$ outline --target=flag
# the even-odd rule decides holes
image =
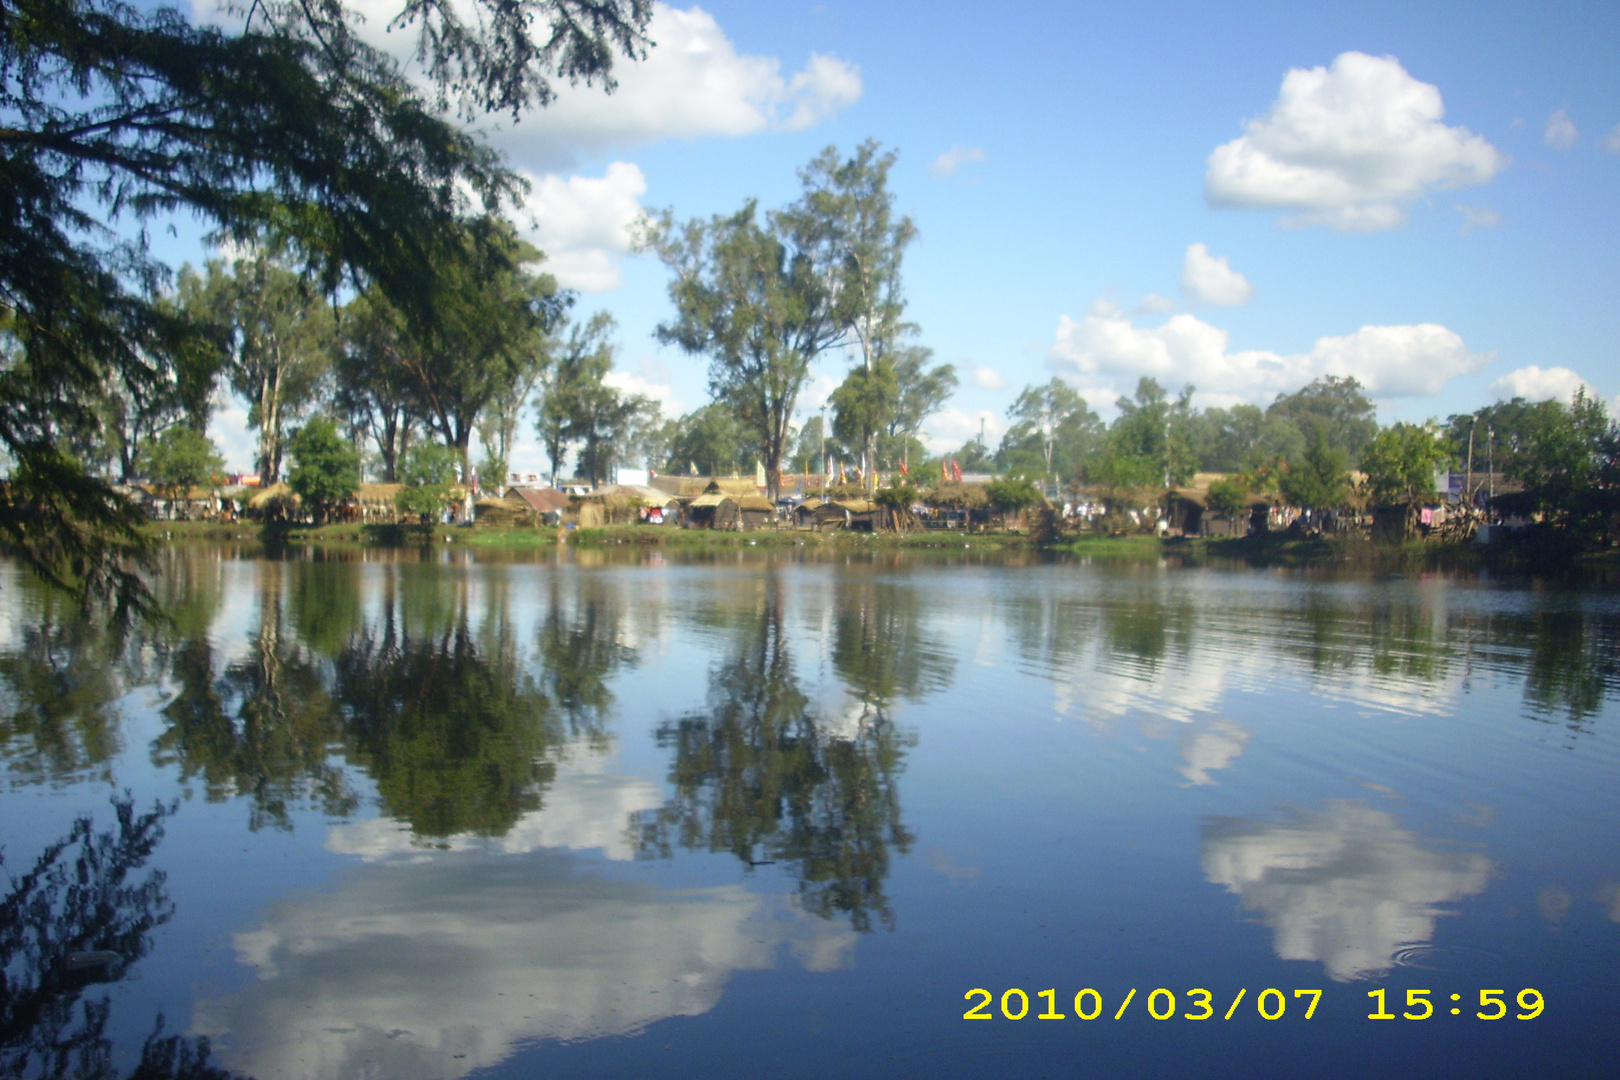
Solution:
[[[961,482],[963,477],[963,472],[957,459],[953,457],[951,461],[952,479],[957,482]]]
[[[755,483],[757,487],[763,488],[767,486],[767,480],[763,464],[756,458]]]
[[[950,474],[947,459],[943,458],[941,460],[941,478],[942,482],[950,481]]]
[[[902,476],[909,476],[909,469],[906,462],[903,459],[899,464],[899,469]]]

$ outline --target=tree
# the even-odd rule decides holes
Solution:
[[[578,466],[593,485],[607,476],[617,462],[660,449],[662,421],[656,402],[638,395],[626,396],[605,381],[614,363],[615,349],[609,339],[617,324],[609,313],[599,311],[583,326],[575,325],[558,353],[555,370],[548,382],[537,422],[538,432],[552,459],[553,479],[568,444],[579,442]]]
[[[375,287],[354,298],[341,312],[338,345],[334,365],[336,386],[335,403],[352,429],[373,441],[380,461],[379,478],[386,483],[397,483],[399,461],[410,445],[419,420],[412,411],[411,381],[402,361],[408,345],[399,313]]]
[[[1021,516],[1025,510],[1044,502],[1044,498],[1036,486],[1029,479],[1007,477],[990,480],[985,486],[986,495],[991,506],[1001,513],[1004,519],[1015,512]]]
[[[1329,423],[1318,416],[1307,416],[1306,451],[1290,464],[1288,470],[1280,475],[1279,484],[1282,492],[1294,506],[1304,509],[1330,509],[1342,503],[1349,492],[1349,453],[1343,448],[1333,444]]]
[[[818,473],[826,468],[825,458],[827,431],[822,415],[815,415],[808,419],[798,433],[792,460],[806,474]]]
[[[416,514],[428,518],[437,517],[450,504],[456,473],[456,460],[452,451],[438,443],[425,443],[414,447],[404,455],[399,468],[399,480],[405,485],[394,497],[399,512]]]
[[[1239,477],[1234,476],[1211,481],[1208,490],[1208,501],[1209,509],[1230,519],[1236,518],[1246,508],[1249,494],[1248,485]]]
[[[1451,459],[1451,449],[1447,441],[1442,438],[1436,425],[1422,425],[1400,422],[1378,432],[1362,452],[1361,465],[1372,501],[1379,506],[1415,502],[1435,494],[1434,470]]]
[[[515,193],[517,181],[475,137],[440,112],[452,96],[468,111],[548,103],[554,77],[609,85],[616,54],[644,55],[651,3],[640,0],[479,0],[464,5],[408,0],[397,24],[418,27],[418,58],[440,101],[428,102],[392,59],[359,39],[357,12],[342,0],[258,0],[239,29],[193,24],[172,7],[141,8],[118,0],[12,0],[0,22],[0,68],[6,112],[0,232],[1,349],[8,359],[0,380],[0,444],[15,464],[0,503],[0,538],[48,581],[86,591],[113,587],[134,601],[145,594],[124,560],[143,549],[138,512],[105,482],[92,477],[62,439],[91,420],[98,391],[113,373],[144,389],[164,377],[151,344],[169,317],[152,298],[165,270],[146,249],[144,232],[112,227],[115,216],[142,222],[164,213],[188,213],[239,242],[274,227],[326,288],[348,275],[379,285],[418,320],[431,322],[439,257],[471,200],[490,207]]]
[[[843,383],[831,393],[829,403],[834,409],[833,433],[846,446],[863,448],[862,459],[868,469],[875,465],[875,434],[885,427],[897,408],[899,397],[899,385],[892,362],[884,355],[868,366],[853,368]],[[876,480],[873,475],[863,473],[863,479],[869,487]]]
[[[296,432],[290,444],[294,463],[288,484],[314,516],[316,525],[323,523],[332,509],[354,495],[361,483],[359,452],[338,433],[336,422],[327,416],[315,416]]]
[[[894,350],[892,367],[898,390],[896,405],[885,428],[889,448],[886,452],[881,440],[878,449],[892,461],[906,461],[904,454],[926,420],[940,409],[957,387],[958,381],[953,365],[943,364],[930,369],[926,367],[933,355],[932,350],[918,346],[903,346]]]
[[[148,478],[172,499],[191,488],[209,485],[225,467],[214,443],[205,435],[183,424],[167,428],[160,436],[147,439],[141,450],[140,467]]]
[[[669,288],[677,318],[657,328],[658,339],[710,360],[710,393],[731,405],[741,423],[754,434],[765,466],[772,500],[780,494],[781,464],[788,451],[794,409],[812,363],[821,354],[852,339],[862,352],[864,368],[870,369],[902,333],[898,276],[899,255],[914,233],[908,220],[894,223],[885,179],[894,159],[868,141],[846,162],[830,147],[799,173],[804,193],[796,203],[759,221],[756,202],[751,200],[736,214],[676,225],[669,211],[641,221],[637,245],[656,253],[676,275]]]
[[[676,421],[677,429],[667,446],[665,467],[668,472],[683,473],[693,469],[700,475],[718,475],[737,472],[745,458],[751,455],[750,432],[739,423],[733,410],[724,402],[714,402],[688,414]]]
[[[1268,417],[1291,421],[1303,432],[1309,434],[1313,422],[1318,423],[1327,447],[1343,452],[1350,463],[1357,462],[1363,449],[1378,432],[1375,405],[1363,394],[1361,384],[1353,377],[1327,375],[1320,377],[1293,394],[1279,396],[1266,412]]]
[[[1186,483],[1196,468],[1196,458],[1190,430],[1190,401],[1194,388],[1188,385],[1174,402],[1152,377],[1142,377],[1133,398],[1119,398],[1116,404],[1121,414],[1108,431],[1106,456],[1112,459],[1099,469],[1112,478],[1112,486],[1140,488],[1155,486],[1170,487]]]
[[[1072,477],[1097,446],[1102,432],[1100,421],[1077,391],[1055,377],[1046,386],[1027,386],[1006,413],[1013,424],[1004,435],[996,459],[1004,468],[1030,475]]]
[[[899,405],[898,381],[892,367],[899,341],[915,328],[901,320],[905,308],[899,271],[904,252],[918,233],[909,216],[895,216],[887,179],[898,155],[870,139],[862,143],[848,160],[842,159],[835,147],[828,147],[799,172],[805,195],[780,216],[791,232],[800,237],[813,262],[826,268],[834,305],[843,309],[864,376],[851,395],[860,402],[845,416],[853,434],[839,436],[852,447],[858,447],[868,488],[876,486],[877,437],[893,420]],[[892,394],[887,392],[889,382],[897,384]]]
[[[567,303],[550,275],[527,270],[542,257],[539,251],[518,238],[513,227],[503,220],[488,217],[465,223],[457,246],[438,269],[439,285],[432,324],[416,329],[403,360],[417,408],[427,426],[454,452],[463,484],[471,479],[470,440],[480,417],[495,400],[510,392],[544,348],[544,337],[560,322]]]
[[[233,390],[250,403],[248,423],[260,432],[256,468],[266,486],[279,480],[285,447],[285,429],[313,399],[330,365],[337,327],[331,309],[308,281],[265,254],[237,261],[230,272],[220,262],[209,263],[206,293],[220,311],[227,312],[232,336],[226,371]]]

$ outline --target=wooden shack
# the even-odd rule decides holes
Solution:
[[[873,531],[877,527],[879,507],[876,503],[866,499],[848,498],[829,502],[813,507],[810,519],[817,529],[831,530],[841,528],[856,530]]]
[[[734,497],[738,510],[739,527],[746,530],[772,527],[776,521],[775,507],[767,497],[757,494]]]

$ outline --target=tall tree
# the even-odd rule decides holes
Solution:
[[[933,355],[932,349],[908,344],[894,351],[893,369],[898,388],[897,402],[884,431],[891,444],[904,448],[916,437],[925,421],[939,411],[959,383],[953,366],[949,364],[927,367]]]
[[[1327,447],[1344,452],[1352,463],[1358,461],[1361,452],[1377,433],[1376,407],[1366,396],[1360,383],[1354,377],[1327,375],[1318,378],[1293,394],[1279,396],[1267,411],[1268,417],[1290,420],[1309,438],[1313,423],[1319,424],[1321,435]]]
[[[725,402],[713,402],[688,414],[677,421],[677,429],[668,442],[666,453],[666,471],[682,473],[694,470],[701,475],[718,475],[738,471],[743,461],[752,455],[749,432],[738,422],[733,412]],[[820,423],[819,417],[811,422]]]
[[[741,422],[756,434],[773,499],[779,494],[781,468],[792,432],[791,417],[813,361],[833,347],[852,342],[860,351],[866,376],[908,328],[899,320],[903,309],[898,273],[901,254],[916,232],[908,219],[894,220],[886,178],[895,158],[868,141],[846,162],[830,147],[799,173],[804,195],[760,224],[754,200],[735,214],[676,226],[669,211],[642,221],[638,246],[655,252],[676,274],[669,288],[677,318],[657,328],[658,339],[710,359],[710,393],[732,406]],[[870,459],[879,424],[863,435]]]
[[[871,139],[863,142],[849,159],[842,159],[835,147],[828,147],[799,172],[805,194],[780,217],[811,254],[812,261],[825,268],[834,305],[845,310],[851,342],[858,355],[860,376],[846,399],[857,406],[844,414],[858,429],[854,436],[840,436],[861,449],[862,466],[869,487],[875,485],[878,437],[900,407],[898,393],[886,394],[900,340],[915,328],[903,321],[904,301],[900,270],[905,249],[916,239],[917,230],[909,216],[895,215],[887,178],[898,156]],[[879,369],[886,363],[892,369],[887,375]]]
[[[1003,437],[997,457],[1003,468],[1046,477],[1068,478],[1074,476],[1099,443],[1103,430],[1100,420],[1077,391],[1055,377],[1046,385],[1026,387],[1006,413],[1013,423]]]
[[[399,313],[375,287],[354,298],[341,312],[339,340],[334,362],[335,405],[355,434],[370,439],[376,448],[380,480],[389,483],[398,482],[398,468],[420,422],[413,410],[412,384],[403,360],[409,345]]]
[[[122,372],[138,385],[161,380],[146,345],[164,314],[151,299],[165,270],[149,255],[142,231],[112,227],[111,218],[186,212],[240,241],[275,226],[329,287],[351,270],[428,320],[447,230],[473,200],[487,207],[515,194],[516,180],[489,150],[441,111],[453,97],[468,112],[550,102],[553,78],[608,84],[616,54],[644,55],[648,0],[405,0],[397,25],[416,25],[421,66],[440,101],[428,101],[391,58],[359,40],[357,10],[343,0],[257,0],[239,27],[192,23],[174,7],[143,7],[116,0],[10,0],[0,21],[0,78],[7,116],[0,173],[0,294],[6,314],[0,340],[8,359],[0,383],[0,443],[15,463],[0,506],[0,539],[50,581],[90,592],[105,584],[133,598],[142,594],[124,559],[143,547],[133,507],[59,444],[65,429],[86,421],[110,372]]]
[[[554,277],[527,269],[541,258],[541,252],[519,239],[510,223],[489,217],[466,223],[455,255],[439,268],[439,289],[433,321],[419,327],[403,360],[418,408],[427,426],[455,452],[463,483],[471,480],[470,442],[478,419],[497,397],[510,391],[524,370],[544,348],[544,337],[561,319],[567,300],[559,295]]]
[[[232,388],[249,403],[248,424],[258,430],[257,470],[267,486],[280,478],[288,428],[311,402],[329,368],[335,343],[335,323],[332,310],[310,282],[264,253],[237,261],[230,272],[219,261],[209,264],[207,291],[218,308],[229,313],[232,336],[227,371]]]
[[[290,440],[294,466],[289,477],[289,485],[313,514],[316,524],[322,524],[333,509],[354,495],[361,483],[359,454],[351,444],[341,436],[334,421],[330,417],[314,416]]]

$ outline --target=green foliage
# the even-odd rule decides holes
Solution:
[[[1102,434],[1102,424],[1079,393],[1055,377],[1047,385],[1026,387],[1006,413],[1013,423],[1004,436],[996,456],[997,463],[1008,472],[1046,477],[1073,477],[1097,447]]]
[[[1327,448],[1342,453],[1348,463],[1355,463],[1378,431],[1375,405],[1364,394],[1360,383],[1353,377],[1327,375],[1320,377],[1293,394],[1279,396],[1267,411],[1267,419],[1289,421],[1309,437],[1314,428]]]
[[[426,443],[411,448],[405,455],[399,467],[399,480],[406,486],[395,494],[396,507],[403,513],[422,515],[432,518],[441,514],[453,497],[453,488],[456,478],[456,460],[453,451],[439,443]]]
[[[868,141],[846,162],[830,147],[800,173],[804,193],[797,202],[760,220],[753,200],[733,215],[676,225],[669,211],[643,222],[637,246],[655,252],[675,274],[669,290],[677,312],[675,320],[658,327],[659,340],[710,359],[710,390],[754,436],[765,466],[772,498],[777,494],[795,406],[813,360],[853,334],[869,363],[883,355],[900,334],[899,255],[913,233],[908,221],[893,222],[885,179],[894,159]]]
[[[1247,483],[1239,476],[1230,476],[1210,482],[1208,493],[1208,506],[1210,510],[1229,518],[1236,518],[1246,510],[1249,491]]]
[[[559,351],[556,367],[547,389],[538,420],[538,432],[552,457],[554,475],[567,444],[579,442],[579,470],[593,485],[607,478],[615,464],[659,451],[663,439],[662,421],[656,402],[642,396],[625,396],[604,381],[612,368],[615,350],[609,339],[616,325],[609,313],[599,311],[583,326],[576,325]],[[656,466],[663,458],[648,457]]]
[[[361,483],[359,452],[338,432],[336,422],[325,416],[312,417],[294,436],[290,447],[294,462],[288,481],[289,485],[314,515],[317,524],[322,523],[332,509],[354,495]]]
[[[1392,505],[1417,501],[1435,496],[1434,469],[1452,459],[1450,442],[1442,438],[1436,426],[1401,422],[1379,432],[1362,452],[1361,466],[1366,475],[1369,494],[1375,505]]]
[[[989,449],[985,444],[977,439],[971,439],[953,454],[947,456],[954,458],[964,473],[987,473],[995,471],[996,462]]]
[[[149,480],[173,497],[191,488],[209,485],[224,468],[224,464],[213,442],[204,434],[190,427],[177,425],[166,430],[159,436],[146,440],[141,449],[140,467]]]
[[[880,356],[869,368],[857,366],[850,371],[843,382],[830,394],[829,403],[834,411],[833,434],[847,446],[865,446],[868,439],[887,424],[897,408],[899,397],[899,385],[892,363]]]
[[[724,402],[714,402],[681,417],[676,423],[676,430],[667,443],[665,472],[684,474],[695,468],[698,475],[724,475],[740,471],[754,453],[753,442],[749,432],[738,422],[733,411]],[[810,422],[819,425],[819,416]]]
[[[1029,480],[1017,478],[997,478],[986,483],[985,491],[990,505],[1003,514],[1016,513],[1045,502],[1038,488]]]
[[[1333,434],[1327,422],[1317,417],[1307,417],[1306,450],[1278,478],[1280,489],[1292,505],[1305,509],[1329,509],[1339,506],[1350,493],[1349,452],[1332,442]]]

